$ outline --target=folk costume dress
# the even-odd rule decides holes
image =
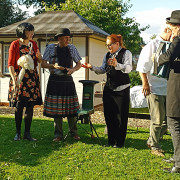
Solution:
[[[50,76],[48,82],[45,98],[44,106],[44,110],[43,114],[48,117],[56,118],[67,117],[73,117],[77,116],[77,113],[79,109],[79,104],[77,95],[74,82],[72,76],[67,74],[66,70],[62,71],[63,70],[51,69],[50,70]],[[71,45],[71,44],[66,47],[60,48],[58,45],[54,44],[50,44],[46,49],[43,56],[43,59],[49,61],[50,64],[58,63],[59,66],[61,66],[69,68],[73,66],[73,61],[77,62],[82,59],[81,58],[75,46]]]
[[[41,105],[42,103],[42,98],[40,89],[40,85],[39,76],[37,70],[37,64],[36,53],[38,48],[36,42],[34,41],[30,41],[28,45],[29,46],[23,45],[19,46],[19,40],[17,40],[12,42],[9,51],[8,67],[13,66],[15,70],[15,75],[16,79],[17,79],[21,69],[21,66],[18,66],[17,62],[20,57],[29,53],[34,61],[34,69],[30,70],[26,69],[25,72],[24,76],[21,82],[20,83],[19,87],[15,92],[13,89],[13,81],[10,77],[8,98],[10,107],[16,107],[20,106],[24,107],[37,105]],[[28,51],[31,49],[31,52]]]

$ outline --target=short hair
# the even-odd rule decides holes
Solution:
[[[107,36],[107,39],[111,40],[113,43],[118,42],[119,42],[119,45],[123,48],[125,48],[122,35],[118,34],[119,35],[115,34],[110,34],[112,35]]]
[[[16,35],[18,38],[27,39],[26,34],[25,36],[25,31],[33,31],[34,30],[34,26],[32,24],[25,22],[20,24],[17,26],[16,33]]]

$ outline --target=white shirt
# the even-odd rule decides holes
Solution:
[[[161,40],[162,42],[162,38],[159,36],[157,36],[157,37],[149,42],[142,50],[139,57],[137,65],[137,69],[136,70],[142,73],[147,73],[147,77],[149,84],[151,92],[152,93],[158,95],[165,95],[166,97],[167,91],[167,80],[163,78],[162,78],[152,75],[153,71],[153,62],[151,59],[151,58],[154,52],[155,54],[159,45]]]
[[[117,67],[116,65],[115,70],[120,70],[124,73],[130,73],[132,69],[132,53],[128,50],[126,50],[125,53],[122,58],[122,65],[121,63],[117,63]],[[101,74],[106,73],[106,68],[105,70],[106,64],[106,60],[107,52],[103,59],[103,61],[101,67],[98,67],[92,66],[92,70],[97,74]],[[129,84],[122,85],[117,87],[117,88],[113,90],[115,91],[121,91],[125,89],[130,86],[130,82]],[[110,54],[110,58],[111,57],[114,55],[115,57],[117,56],[119,52],[122,48],[121,47],[113,54]]]

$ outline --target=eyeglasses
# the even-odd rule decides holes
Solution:
[[[112,45],[116,43],[115,41],[114,43],[110,44],[106,44],[107,47],[111,47]]]

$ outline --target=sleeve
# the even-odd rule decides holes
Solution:
[[[43,60],[48,61],[50,61],[51,58],[50,53],[50,49],[52,49],[50,45],[48,45],[45,50],[43,56]]]
[[[92,66],[92,69],[91,70],[95,72],[97,74],[104,74],[106,71],[105,66],[106,68],[106,58],[107,54],[106,54],[103,59],[102,65],[100,67]]]
[[[179,37],[175,37],[173,41],[170,45],[170,46],[165,53],[161,54],[159,57],[158,62],[160,65],[165,63],[169,61],[172,63],[176,58],[177,57],[179,57],[180,55],[180,50],[179,52],[180,46],[180,39]]]
[[[117,70],[120,70],[124,73],[130,73],[132,69],[132,53],[128,50],[127,49],[123,57],[123,64],[119,63],[116,64],[118,65],[114,68]]]
[[[16,58],[15,57],[16,51],[16,47],[14,42],[12,42],[10,46],[9,51],[8,63],[8,67],[11,66],[15,67]]]
[[[82,59],[77,49],[74,45],[70,45],[72,56],[74,62],[78,62],[78,61],[82,60]]]
[[[153,53],[156,52],[153,42],[149,42],[141,51],[138,61],[136,70],[142,73],[146,73],[151,71],[151,69],[153,66],[153,61],[151,59]]]

